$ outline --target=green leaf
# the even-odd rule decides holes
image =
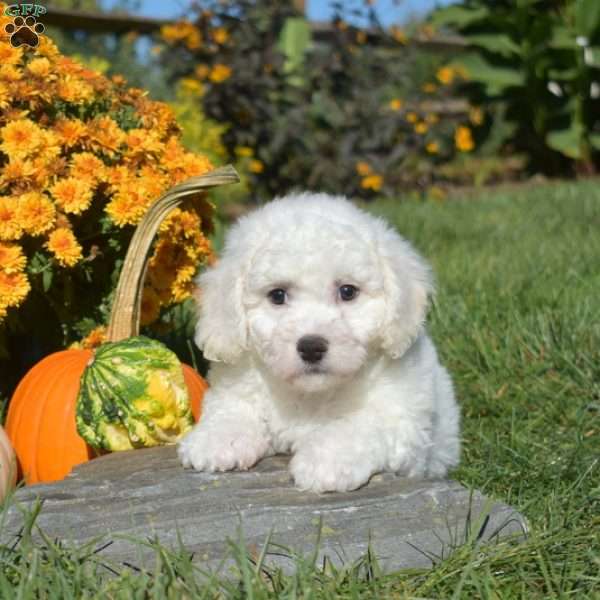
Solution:
[[[491,64],[487,61],[478,53],[467,53],[452,63],[453,66],[461,66],[465,68],[467,72],[469,80],[482,83],[487,87],[487,91],[492,95],[501,95],[507,88],[514,87],[523,87],[525,83],[524,74],[519,70],[506,67],[499,67]]]
[[[478,46],[490,52],[499,54],[503,56],[520,55],[520,48],[507,34],[474,34],[466,36],[470,45]]]
[[[461,6],[449,6],[437,10],[433,12],[430,18],[431,24],[437,27],[445,25],[454,25],[460,29],[473,23],[487,19],[491,13],[487,7],[468,8]]]
[[[568,28],[563,25],[553,27],[549,42],[549,46],[552,48],[562,50],[573,50],[576,46],[575,35],[572,29]]]
[[[589,137],[589,141],[591,146],[596,150],[600,150],[600,134],[591,134]]]
[[[42,272],[42,284],[44,292],[47,292],[50,288],[52,283],[53,277],[53,273],[52,269],[48,268]]]
[[[581,145],[584,132],[582,125],[574,123],[569,128],[550,132],[546,137],[546,142],[551,148],[560,152],[566,156],[575,159],[582,158]]]
[[[575,27],[578,35],[590,38],[598,34],[600,27],[600,2],[597,0],[576,0],[575,15]]]
[[[303,65],[305,54],[309,47],[311,40],[311,31],[306,19],[299,17],[291,17],[286,19],[279,38],[278,45],[279,49],[285,57],[284,69],[286,73],[295,73],[293,83],[300,85],[304,79],[299,74]]]

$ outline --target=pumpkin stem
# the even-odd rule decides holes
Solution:
[[[199,176],[193,177],[173,187],[151,205],[138,225],[129,245],[118,282],[107,331],[108,341],[114,342],[139,334],[140,312],[144,281],[147,268],[147,260],[152,242],[161,224],[170,212],[187,198],[212,187],[239,182],[239,177],[233,166],[229,165]]]

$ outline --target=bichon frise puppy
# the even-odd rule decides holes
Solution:
[[[306,193],[275,200],[240,220],[229,233],[221,260],[199,277],[201,308],[195,341],[212,363],[200,423],[179,443],[178,454],[184,466],[206,471],[246,470],[267,455],[291,452],[290,470],[297,487],[317,492],[353,490],[363,485],[377,472],[390,471],[413,477],[441,477],[459,461],[459,413],[449,375],[440,364],[434,347],[423,326],[432,284],[429,268],[412,247],[382,220],[362,211],[341,197]]]

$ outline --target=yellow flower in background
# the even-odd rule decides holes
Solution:
[[[437,90],[437,86],[433,83],[427,83],[422,86],[422,91],[426,93],[433,93]]]
[[[235,148],[235,152],[237,156],[244,157],[249,157],[253,156],[254,152],[252,147],[247,146],[239,146]]]
[[[0,270],[8,274],[22,272],[26,264],[26,259],[20,246],[16,244],[8,244],[0,242]]]
[[[418,115],[414,112],[410,112],[406,113],[406,120],[410,123],[416,123],[418,119]]]
[[[17,211],[17,200],[14,196],[12,197],[0,196],[0,240],[18,240],[22,235],[22,228],[18,222]]]
[[[180,85],[183,92],[194,95],[201,96],[204,90],[202,83],[196,79],[192,78],[184,78],[180,81]]]
[[[437,123],[438,121],[439,123],[439,117],[436,113],[431,113],[425,116],[425,120],[428,124],[432,125]]]
[[[361,184],[362,189],[370,189],[374,191],[380,191],[382,187],[383,183],[383,177],[377,174],[373,174],[367,176],[362,179]]]
[[[456,130],[454,135],[455,145],[458,150],[462,152],[467,152],[472,151],[475,145],[473,140],[471,131],[468,127],[464,126],[459,126]]]
[[[207,65],[203,64],[197,65],[194,71],[195,74],[198,79],[202,80],[207,78],[210,73],[210,69]]]
[[[58,181],[50,188],[50,192],[56,203],[65,213],[80,214],[89,207],[92,199],[93,193],[88,180],[75,177],[67,177]]]
[[[432,142],[427,143],[425,147],[427,153],[432,154],[437,154],[439,151],[439,145],[436,141],[432,141]]]
[[[399,111],[401,110],[403,106],[403,102],[400,98],[395,98],[390,101],[388,105],[391,110],[395,111]]]
[[[18,205],[17,212],[19,224],[26,233],[35,236],[43,234],[53,227],[56,216],[55,206],[47,196],[39,192],[29,192],[21,195],[18,199]]]
[[[401,44],[406,44],[408,40],[406,35],[404,31],[398,27],[397,26],[393,26],[390,31],[395,41]]]
[[[39,150],[45,140],[44,132],[40,127],[28,119],[18,119],[9,123],[0,129],[0,138],[2,141],[0,148],[4,153],[10,156],[21,157],[29,156]]]
[[[469,111],[469,119],[472,124],[476,126],[480,126],[484,121],[485,117],[484,112],[481,107],[472,106]]]
[[[198,28],[189,21],[179,21],[181,22],[162,26],[160,32],[164,40],[170,43],[182,42],[190,49],[198,49],[202,44],[202,36]]]
[[[21,272],[9,273],[0,270],[0,304],[4,306],[13,307],[18,306],[30,291],[30,284],[25,274]]]
[[[370,165],[366,162],[362,161],[360,161],[355,164],[356,171],[360,176],[364,177],[369,175],[372,173],[372,169]]]
[[[264,165],[260,160],[256,159],[252,159],[249,163],[248,167],[251,172],[256,174],[261,173],[264,171]]]
[[[421,135],[425,134],[428,130],[428,124],[424,121],[418,121],[414,126],[414,130],[417,134]]]
[[[218,27],[212,31],[211,35],[213,39],[216,43],[220,45],[224,44],[228,41],[229,37],[229,33],[226,29],[222,27]]]
[[[438,69],[436,73],[436,77],[441,84],[446,85],[450,85],[454,80],[456,76],[456,72],[455,69],[449,66],[445,66]]]
[[[50,233],[45,246],[55,257],[60,265],[64,267],[73,267],[82,257],[82,249],[71,230],[65,227],[59,227]]]
[[[220,83],[224,81],[230,77],[232,72],[231,68],[229,66],[222,64],[215,64],[211,70],[209,75],[209,79],[215,83]]]

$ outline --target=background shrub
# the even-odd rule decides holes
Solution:
[[[468,50],[449,65],[464,67],[469,79],[460,89],[476,105],[485,106],[488,114],[487,139],[493,151],[508,145],[512,150],[527,155],[530,169],[554,175],[568,174],[574,170],[588,174],[598,168],[600,157],[600,3],[595,0],[535,0],[499,2],[491,0],[464,0],[461,4],[440,9],[431,15],[431,23],[460,33],[468,43]]]
[[[195,79],[205,87],[200,99],[204,113],[227,128],[222,138],[230,159],[242,158],[250,174],[250,188],[256,197],[266,199],[298,187],[370,198],[378,194],[390,194],[407,187],[427,188],[435,179],[438,165],[460,153],[472,152],[474,141],[470,123],[460,123],[455,116],[439,112],[440,100],[450,97],[462,73],[454,67],[439,73],[440,59],[412,48],[404,48],[407,36],[398,29],[384,30],[372,9],[362,3],[332,3],[335,11],[333,34],[325,41],[313,37],[306,21],[295,13],[291,2],[261,3],[246,0],[224,3],[209,0],[198,3],[198,12],[189,20],[164,27],[161,34],[167,45],[162,54],[175,79]],[[368,31],[351,26],[347,18],[358,14],[370,25]]]

